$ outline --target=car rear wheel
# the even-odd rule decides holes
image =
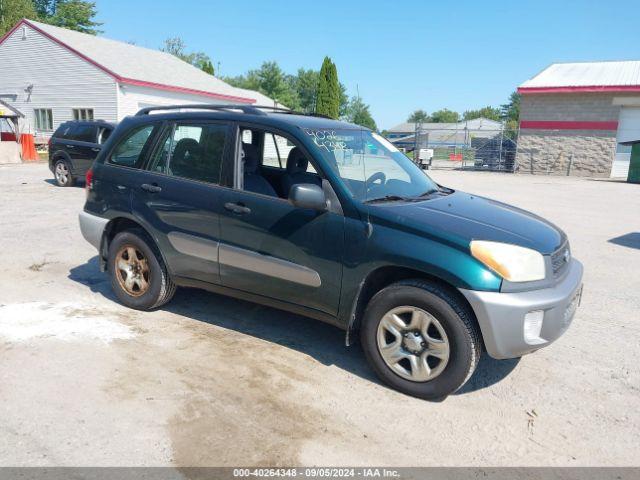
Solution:
[[[161,256],[155,245],[144,231],[136,229],[124,231],[117,234],[109,245],[108,258],[108,269],[111,279],[112,289],[120,301],[128,307],[140,310],[150,310],[161,306],[169,301],[173,297],[176,288],[168,273]]]
[[[62,159],[60,159],[55,162],[54,167],[54,175],[57,185],[61,187],[68,187],[74,185],[74,178],[71,173],[71,169],[66,161]]]
[[[361,342],[368,361],[380,379],[392,387],[404,393],[421,398],[433,400],[441,399],[456,391],[470,378],[476,367],[481,353],[480,334],[472,312],[464,301],[447,288],[438,284],[417,280],[399,282],[380,291],[371,300],[365,310],[361,332]]]

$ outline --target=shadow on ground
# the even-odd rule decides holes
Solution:
[[[82,178],[78,177],[74,182],[73,187],[82,188],[86,187],[85,186],[85,182],[84,178]],[[44,179],[44,182],[56,187],[57,188],[66,188],[64,187],[59,187],[54,179],[50,178],[46,178],[48,179]]]
[[[196,289],[180,288],[171,302],[160,309],[162,310],[278,344],[310,356],[325,365],[334,365],[369,381],[381,383],[367,365],[360,345],[346,347],[344,343],[344,332],[337,328],[313,319]],[[490,386],[502,380],[516,367],[518,360],[509,360],[497,361],[483,354],[475,374],[456,394],[470,393]],[[111,289],[107,274],[99,271],[98,256],[89,260],[86,264],[75,267],[70,270],[69,279],[86,286],[110,300],[116,302],[116,298]]]
[[[629,248],[640,249],[640,232],[632,232],[627,234],[607,240],[611,243]]]

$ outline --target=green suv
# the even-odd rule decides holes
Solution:
[[[519,357],[552,343],[568,328],[581,297],[582,265],[571,257],[568,240],[559,228],[531,213],[498,202],[438,185],[383,137],[362,127],[334,120],[262,107],[231,105],[146,108],[121,122],[101,151],[87,177],[87,200],[79,221],[83,235],[98,250],[102,269],[108,272],[114,292],[123,304],[141,310],[157,309],[170,300],[177,286],[196,287],[313,317],[345,330],[347,345],[359,338],[369,363],[383,381],[404,393],[427,399],[439,399],[459,389],[471,377],[483,349],[496,359]]]

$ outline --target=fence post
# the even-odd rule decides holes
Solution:
[[[573,154],[571,154],[569,160],[566,176],[570,176],[573,160]]]
[[[502,160],[503,137],[504,131],[504,122],[502,122],[501,125],[501,130],[499,152],[499,158],[498,167],[500,171],[504,171]]]

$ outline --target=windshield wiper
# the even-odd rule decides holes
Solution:
[[[408,200],[407,198],[396,195],[387,195],[385,196],[366,200],[364,203],[375,203],[379,202],[396,201],[404,201]]]
[[[435,193],[439,193],[440,191],[440,190],[436,188],[437,189],[431,189],[417,196],[419,197],[416,198],[420,198],[427,197]]]

